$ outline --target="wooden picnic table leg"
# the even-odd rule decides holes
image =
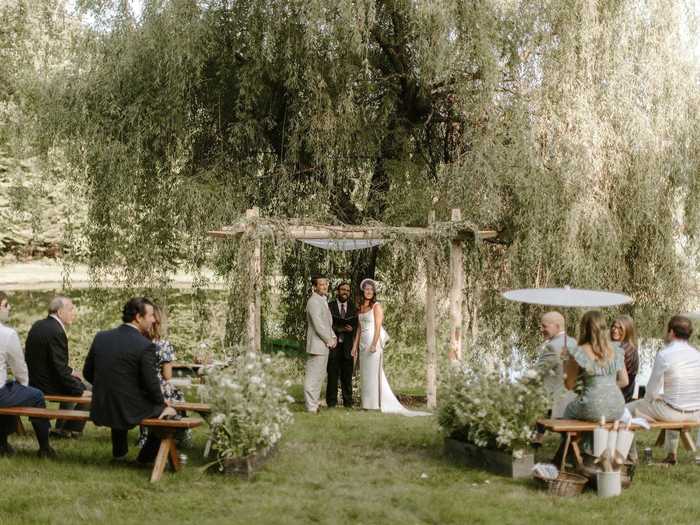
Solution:
[[[571,448],[574,453],[574,459],[577,467],[583,467],[583,459],[581,454],[579,445],[578,443],[580,438],[580,434],[576,433],[573,437],[571,444]]]
[[[666,434],[666,430],[662,429],[660,432],[658,437],[655,443],[655,447],[660,447],[664,446],[665,442]]]
[[[171,442],[169,446],[169,457],[171,465],[174,471],[178,472],[181,468],[181,464],[178,451],[177,452],[176,442],[173,436],[170,436],[166,438]]]
[[[571,432],[566,432],[565,442],[563,450],[560,468],[560,473],[565,471],[566,460],[568,455],[568,451],[571,443]]]
[[[22,422],[21,417],[17,416],[16,419],[16,433],[19,435],[26,435],[26,431],[24,427]]]
[[[160,480],[164,471],[169,455],[172,442],[168,437],[161,440],[150,480],[152,482],[156,482]]]
[[[693,452],[696,452],[696,447],[691,436],[688,428],[684,428],[680,430],[681,442],[686,450]]]

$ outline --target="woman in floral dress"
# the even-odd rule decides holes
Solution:
[[[165,402],[184,402],[185,398],[184,393],[169,382],[172,377],[172,363],[176,358],[173,345],[166,339],[163,338],[165,330],[166,316],[159,306],[154,306],[154,313],[155,321],[152,327],[150,338],[156,346],[156,370]],[[180,442],[187,441],[191,438],[191,431],[187,430],[183,433],[178,432],[176,436]],[[146,439],[148,432],[148,428],[142,427],[137,445],[142,446]]]

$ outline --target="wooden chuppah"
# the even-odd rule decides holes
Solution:
[[[454,361],[462,359],[462,298],[464,282],[463,269],[463,245],[465,241],[493,240],[498,236],[495,230],[476,230],[462,222],[460,209],[453,209],[450,222],[442,223],[435,221],[435,212],[430,213],[427,227],[398,227],[375,225],[360,226],[348,225],[328,225],[290,220],[284,221],[284,235],[292,240],[386,240],[395,235],[407,240],[427,240],[448,234],[451,243],[450,252],[450,333],[449,358]],[[218,230],[210,231],[209,235],[218,239],[240,239],[246,234],[254,240],[249,266],[250,280],[252,290],[247,317],[247,338],[249,347],[259,352],[261,348],[261,316],[262,238],[274,236],[279,230],[279,221],[267,221],[261,217],[256,207],[247,211],[244,218],[235,225],[222,227]],[[437,364],[436,289],[430,278],[438,272],[429,256],[426,260],[427,279],[426,286],[426,385],[428,408],[435,408],[437,399]]]

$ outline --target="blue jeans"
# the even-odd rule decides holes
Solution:
[[[34,407],[45,408],[45,402],[43,393],[38,389],[12,381],[7,383],[4,387],[0,388],[0,408],[21,407]],[[41,443],[44,439],[48,440],[48,435],[50,427],[50,422],[46,419],[39,419],[29,418],[35,431],[37,438]],[[15,431],[17,427],[16,416],[0,416],[0,434],[7,436]]]

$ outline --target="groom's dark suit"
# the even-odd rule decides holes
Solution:
[[[349,300],[344,304],[344,310],[335,299],[328,304],[333,318],[333,329],[338,339],[338,344],[335,349],[330,349],[327,368],[328,382],[326,393],[326,403],[329,408],[337,405],[338,380],[340,379],[344,407],[352,407],[352,387],[353,359],[351,353],[357,325],[357,309]],[[341,331],[345,325],[350,325],[354,329],[350,332]]]

